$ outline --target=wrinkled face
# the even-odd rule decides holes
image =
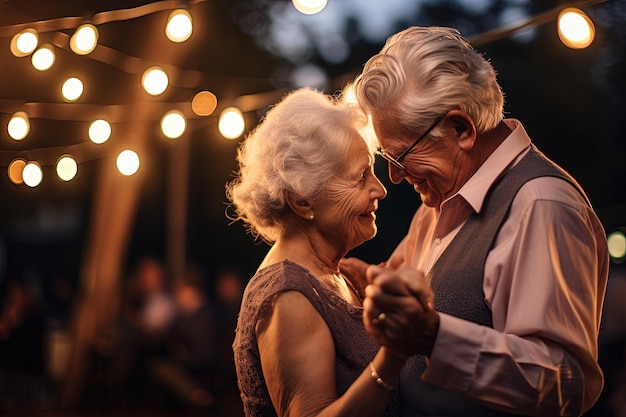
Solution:
[[[374,237],[377,231],[375,212],[378,207],[378,200],[386,197],[386,190],[374,173],[373,166],[374,161],[362,139],[356,133],[343,164],[338,171],[337,176],[330,181],[327,195],[316,202],[316,208],[315,212],[316,220],[323,233],[333,245],[340,245],[343,250],[347,251]]]
[[[430,207],[439,207],[444,200],[454,194],[458,188],[459,170],[463,163],[462,154],[455,140],[446,135],[442,138],[435,140],[427,136],[416,145],[404,158],[402,162],[406,169],[401,169],[388,162],[389,179],[395,184],[399,184],[403,179],[413,186],[414,190],[420,194],[423,203]],[[412,137],[396,128],[391,121],[378,117],[373,117],[372,122],[381,147],[387,154],[394,157],[401,154],[415,141],[416,137]]]

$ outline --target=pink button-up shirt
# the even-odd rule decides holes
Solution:
[[[598,218],[574,187],[557,178],[541,177],[524,184],[513,201],[509,214],[500,230],[486,260],[483,287],[486,302],[492,311],[493,329],[441,313],[439,330],[435,345],[422,378],[429,383],[463,394],[490,406],[517,413],[536,415],[580,415],[589,409],[599,397],[603,384],[603,375],[597,363],[597,340],[608,273],[609,260],[605,232]],[[428,272],[472,212],[480,212],[487,193],[497,177],[520,160],[528,151],[531,141],[519,121],[507,118],[506,122],[513,131],[458,192],[443,203],[439,210],[422,205],[415,214],[407,235],[391,255],[390,266],[405,264]]]

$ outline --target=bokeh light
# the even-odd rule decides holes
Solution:
[[[24,182],[22,174],[26,163],[24,159],[19,158],[14,160],[9,164],[8,169],[8,176],[11,182],[18,185]]]
[[[301,13],[308,15],[316,14],[320,12],[325,8],[327,4],[327,0],[292,0],[293,6]]]
[[[306,64],[298,67],[291,73],[291,82],[296,87],[309,87],[321,90],[326,89],[328,82],[328,77],[325,71],[315,64]]]
[[[184,9],[178,9],[171,12],[166,25],[166,34],[167,38],[174,42],[178,43],[186,41],[191,35],[193,30],[192,19],[188,11]]]
[[[22,174],[23,179],[24,183],[30,187],[34,187],[38,186],[41,182],[43,178],[43,172],[39,164],[36,162],[31,161],[26,164],[23,169]]]
[[[143,74],[142,77],[142,85],[145,91],[149,94],[155,96],[163,93],[167,88],[169,82],[167,74],[158,66],[148,68]]]
[[[28,28],[21,31],[12,38],[10,48],[14,56],[18,57],[22,57],[26,56],[30,54],[36,49],[39,40],[37,31],[31,28]]]
[[[242,112],[237,107],[228,107],[221,112],[218,125],[219,132],[225,139],[236,139],[241,136],[245,129],[245,123]]]
[[[131,150],[124,150],[118,154],[116,161],[117,169],[124,175],[128,176],[133,175],[138,171],[140,164],[139,155],[138,157],[137,153]]]
[[[72,51],[78,55],[85,55],[91,53],[97,45],[98,37],[98,31],[96,27],[91,24],[83,24],[77,28],[75,32],[70,39],[70,47]]]
[[[184,116],[181,112],[176,110],[172,110],[164,115],[161,121],[161,128],[164,135],[170,139],[174,139],[180,137],[184,132],[186,128],[186,120]]]
[[[71,77],[66,80],[63,84],[62,89],[62,95],[64,99],[69,102],[76,101],[82,95],[83,91],[83,85],[82,81],[75,77]]]
[[[15,140],[21,140],[25,138],[28,134],[30,130],[30,124],[28,116],[24,111],[20,111],[13,114],[10,119],[7,127],[8,133],[11,138]]]
[[[64,155],[57,160],[56,169],[57,175],[61,180],[66,181],[70,181],[76,176],[77,172],[77,163],[72,157],[68,155]]]
[[[54,64],[55,60],[55,53],[53,47],[49,45],[43,45],[35,51],[31,57],[31,61],[34,68],[40,71],[45,71],[49,69]]]
[[[581,10],[574,8],[567,8],[560,13],[558,19],[558,36],[565,45],[573,49],[580,49],[585,48],[591,44],[595,37],[595,28],[590,18]]]
[[[342,93],[342,97],[344,102],[351,104],[358,104],[358,102],[357,98],[355,94],[354,87],[353,83],[349,83],[343,88]]]
[[[106,120],[101,119],[93,121],[89,128],[88,134],[89,138],[92,142],[97,144],[101,144],[105,142],[110,138],[112,130],[110,124]]]
[[[607,238],[607,243],[610,256],[612,260],[616,263],[623,263],[626,259],[626,235],[620,231],[616,231],[609,234]]]
[[[217,97],[212,93],[208,91],[201,91],[195,95],[192,101],[192,109],[196,115],[201,116],[207,116],[212,114],[215,110],[217,106]]]

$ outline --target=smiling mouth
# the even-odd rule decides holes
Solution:
[[[359,217],[374,218],[375,218],[375,214],[376,208],[373,209],[367,212],[360,214]]]
[[[415,189],[416,188],[421,187],[422,185],[426,183],[426,179],[421,179],[417,181],[411,183]]]

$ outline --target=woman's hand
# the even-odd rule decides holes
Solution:
[[[352,257],[350,258],[345,258],[341,260],[339,265],[341,273],[351,282],[358,292],[362,300],[365,296],[365,288],[368,284],[366,270],[371,265],[357,258]]]

